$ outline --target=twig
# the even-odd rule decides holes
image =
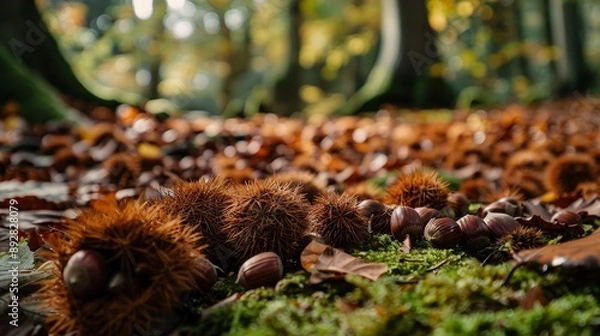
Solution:
[[[440,268],[444,265],[450,261],[450,259],[448,258],[446,258],[444,259],[435,265],[427,269],[426,271],[431,272],[435,271]]]

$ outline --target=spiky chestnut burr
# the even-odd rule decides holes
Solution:
[[[398,178],[396,182],[389,186],[385,200],[386,204],[396,204],[408,206],[415,208],[418,207],[428,207],[438,209],[442,209],[447,203],[447,198],[449,193],[448,184],[439,177],[435,170],[429,169],[423,169],[406,174],[401,174]]]
[[[102,162],[102,167],[107,173],[110,182],[120,187],[129,187],[134,186],[137,179],[141,171],[141,160],[139,156],[131,153],[121,152],[123,153],[115,153]]]
[[[316,175],[306,171],[285,171],[283,172],[279,172],[271,176],[271,179],[278,181],[281,183],[289,183],[293,187],[299,187],[299,192],[304,195],[309,202],[314,203],[315,199],[320,195],[326,193],[326,187],[324,183],[318,179]]]
[[[121,203],[112,202],[101,207],[85,209],[74,219],[69,219],[62,235],[54,236],[47,241],[49,249],[43,254],[51,263],[53,276],[43,281],[40,289],[36,294],[42,307],[48,308],[49,314],[46,318],[46,325],[50,334],[100,335],[135,334],[136,327],[163,324],[166,316],[179,309],[184,295],[195,292],[213,276],[214,270],[207,268],[198,245],[200,237],[191,227],[182,225],[179,219],[138,201],[125,201]],[[92,285],[78,282],[76,288],[70,278],[75,269],[110,280],[97,285],[97,279],[89,277],[78,277],[77,281],[93,281]],[[116,294],[109,289],[109,282],[115,282],[115,275],[120,275],[119,286]],[[94,295],[87,295],[87,291],[95,291]],[[95,264],[103,260],[101,268]]]
[[[458,192],[466,197],[469,202],[483,202],[490,198],[490,195],[492,195],[492,188],[489,182],[482,178],[472,178],[468,179],[461,183]]]
[[[344,193],[340,194],[331,192],[326,195],[318,197],[315,203],[309,213],[309,220],[311,224],[311,231],[320,235],[326,243],[335,247],[344,248],[350,248],[368,240],[370,236],[368,225],[368,218],[364,216],[358,207],[358,200],[354,197]]]
[[[544,178],[544,184],[548,191],[551,191],[558,195],[569,192],[574,192],[579,184],[585,182],[594,182],[596,175],[596,166],[592,157],[587,154],[566,154],[557,158],[547,167]]]
[[[228,244],[233,247],[235,256],[234,265],[238,266],[244,261],[261,252],[273,252],[280,256],[284,264],[298,256],[301,251],[303,238],[309,227],[307,216],[310,204],[299,192],[298,188],[270,179],[264,180],[254,180],[238,187],[232,192],[232,202],[224,212],[224,224],[223,231],[226,235]]]
[[[503,246],[511,253],[516,253],[522,250],[531,249],[541,247],[547,244],[543,237],[542,233],[539,229],[531,227],[520,226],[510,231],[502,237],[495,243],[499,246]]]
[[[363,183],[358,183],[352,184],[348,186],[344,189],[344,192],[355,197],[361,201],[370,199],[379,201],[383,201],[383,192],[379,189],[365,182],[361,182]]]
[[[229,192],[233,185],[228,181],[219,177],[215,177],[208,179],[202,179],[191,182],[176,182],[171,190],[155,201],[156,205],[166,213],[180,216],[184,224],[193,227],[200,235],[200,245],[206,245],[204,252],[210,261],[225,269],[229,258],[227,253],[233,250],[226,243],[227,237],[223,231],[224,223],[223,217],[226,208],[232,204],[232,198]]]

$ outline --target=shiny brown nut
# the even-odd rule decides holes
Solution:
[[[421,223],[421,219],[418,213],[413,208],[406,206],[398,206],[392,211],[391,222],[391,233],[397,240],[404,241],[404,240],[408,234],[413,241],[419,239],[423,236],[424,225]]]
[[[283,267],[282,262],[279,256],[272,252],[263,252],[252,257],[243,263],[239,270],[236,282],[248,289],[252,289],[265,286],[270,287],[274,286],[283,276]]]
[[[198,288],[204,292],[209,291],[217,281],[217,273],[215,267],[208,259],[204,258],[198,258],[198,263],[197,267],[201,268],[200,271],[198,278],[197,277]]]
[[[79,299],[87,299],[96,296],[105,290],[107,286],[108,272],[104,258],[97,252],[90,250],[80,250],[73,254],[69,259],[63,271],[63,279],[67,288],[74,298]]]
[[[486,225],[490,230],[494,238],[498,239],[504,236],[508,233],[520,227],[520,223],[511,216],[505,213],[501,213],[489,212],[483,220]]]
[[[459,192],[455,192],[450,194],[447,199],[447,203],[450,208],[454,211],[456,218],[460,218],[467,214],[469,207],[470,203],[468,199],[464,194]]]
[[[415,208],[415,210],[419,215],[421,219],[421,223],[424,227],[431,219],[436,218],[442,217],[441,213],[437,210],[432,208],[422,207],[417,207],[419,208]]]
[[[581,216],[575,212],[573,211],[564,209],[559,211],[552,216],[551,221],[551,222],[565,225],[569,225],[580,224],[582,220]]]
[[[458,220],[457,223],[461,229],[463,236],[463,245],[467,251],[476,251],[486,247],[491,244],[490,238],[491,232],[480,217],[472,215],[465,215]]]
[[[368,199],[360,202],[357,206],[359,212],[369,220],[370,231],[374,233],[389,233],[391,229],[390,228],[391,213],[386,206],[382,203],[376,200],[372,199]]]
[[[454,248],[462,239],[462,235],[459,225],[451,218],[445,217],[431,219],[424,228],[424,236],[426,240],[430,242],[433,247],[440,248]]]

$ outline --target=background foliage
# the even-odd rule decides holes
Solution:
[[[80,76],[105,86],[143,95],[148,98],[167,98],[185,110],[199,109],[215,114],[231,115],[269,110],[284,114],[300,110],[310,114],[329,114],[341,110],[349,97],[364,85],[381,49],[382,10],[387,10],[385,1],[339,0],[153,0],[69,1],[45,0],[38,2],[52,31],[56,33]],[[439,79],[448,84],[447,90],[459,106],[469,106],[474,103],[489,104],[514,100],[535,101],[573,90],[597,90],[600,43],[599,3],[591,0],[571,1],[516,0],[426,0],[428,23],[433,32],[417,37],[425,46],[425,53],[402,49],[402,40],[398,46],[426,88],[410,93],[410,100],[400,94],[407,90],[402,76],[395,76],[385,96],[393,103],[419,103],[431,99],[422,91],[435,90],[428,79]],[[400,12],[410,10],[409,5],[399,0]],[[440,98],[437,105],[448,103]],[[373,97],[386,92],[373,92]]]

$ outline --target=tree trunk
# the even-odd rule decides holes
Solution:
[[[299,4],[299,0],[292,0],[289,5],[288,14],[289,20],[288,41],[289,45],[288,50],[288,61],[287,72],[281,79],[276,82],[274,89],[274,94],[273,109],[275,113],[283,115],[290,115],[295,112],[301,111],[304,105],[299,96],[300,84],[300,79],[302,71],[299,61],[299,57],[301,44],[300,32],[301,22],[301,14]]]
[[[425,1],[403,0],[381,0],[381,36],[379,56],[366,82],[348,101],[339,113],[344,114],[350,114],[365,109],[377,109],[379,103],[388,102],[411,105],[436,101],[443,105],[448,102],[448,90],[444,82],[440,79],[431,78],[427,71],[428,67],[439,60],[439,54],[435,44],[435,34],[429,26]]]
[[[9,1],[0,1],[0,44],[6,48],[4,57],[13,57],[15,67],[27,67],[35,72],[60,92],[70,97],[87,101],[96,104],[111,107],[115,107],[120,103],[115,100],[109,100],[101,98],[90,92],[79,80],[74,73],[71,67],[62,54],[56,41],[47,28],[33,0],[13,0]],[[14,69],[13,75],[26,75],[28,71],[20,69]],[[44,90],[43,96],[50,94],[51,90]],[[21,80],[28,81],[17,77],[17,83]],[[35,87],[41,87],[38,83]],[[47,117],[39,116],[43,119]]]

